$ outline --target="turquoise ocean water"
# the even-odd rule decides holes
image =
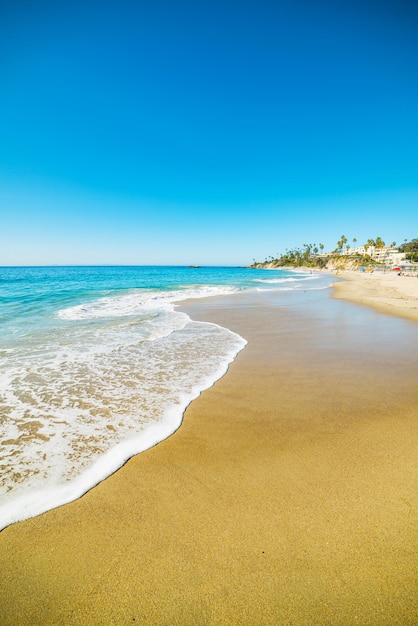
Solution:
[[[331,286],[331,278],[325,275],[283,271],[255,270],[244,268],[133,267],[5,267],[0,269],[0,529],[15,521],[28,518],[77,498],[117,469],[131,456],[148,448],[172,434],[179,427],[186,405],[225,373],[229,365],[246,343],[245,339],[227,329],[209,323],[195,322],[176,308],[174,303],[190,298],[199,298],[245,291],[321,289]]]

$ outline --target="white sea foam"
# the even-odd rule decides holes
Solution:
[[[267,283],[268,284],[273,284],[292,283],[305,281],[310,280],[316,280],[319,278],[315,275],[303,275],[296,278],[292,277],[284,278],[255,279],[255,282]]]
[[[229,364],[240,350],[246,345],[246,341],[234,333],[229,334],[235,339],[235,346],[225,353],[218,363],[217,369],[204,376],[186,392],[178,392],[176,400],[172,405],[167,407],[163,415],[159,421],[146,424],[137,435],[132,436],[115,445],[99,456],[95,462],[78,476],[74,478],[66,484],[52,485],[48,488],[28,492],[0,506],[0,530],[12,523],[32,517],[77,499],[86,492],[118,469],[131,457],[155,445],[168,437],[177,430],[181,423],[184,411],[190,402],[197,397],[203,390],[208,388],[226,372]],[[211,323],[205,326],[219,329],[222,333],[226,330]]]
[[[117,469],[131,456],[154,445],[174,432],[181,423],[183,412],[190,401],[219,378],[246,342],[236,334],[213,324],[193,322],[183,313],[175,311],[171,301],[190,297],[192,289],[184,292],[171,292],[169,297],[149,297],[144,300],[155,305],[141,308],[133,295],[98,300],[85,307],[73,307],[60,312],[64,325],[43,338],[38,347],[32,344],[29,351],[22,347],[2,376],[1,387],[4,410],[2,441],[5,454],[1,463],[10,470],[1,475],[0,529],[18,520],[25,519],[75,499]],[[212,294],[220,290],[203,290]],[[103,323],[105,310],[108,319]]]
[[[202,298],[233,293],[238,290],[228,286],[200,286],[162,292],[138,291],[125,295],[100,298],[90,303],[86,303],[60,310],[57,315],[63,320],[84,320],[114,317],[121,317],[136,316],[154,311],[173,310],[173,303],[191,298]]]

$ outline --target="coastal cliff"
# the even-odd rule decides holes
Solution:
[[[328,271],[341,270],[354,270],[363,267],[373,267],[377,264],[368,255],[360,256],[334,255],[326,257],[312,257],[308,259],[303,259],[302,263],[296,262],[290,263],[281,259],[274,259],[262,262],[255,262],[248,267],[258,269],[288,269],[303,268],[316,269]]]

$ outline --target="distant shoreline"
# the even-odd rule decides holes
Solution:
[[[297,267],[291,266],[275,267],[272,263],[263,265],[263,269],[323,273],[333,274],[344,280],[333,283],[334,290],[333,297],[372,307],[380,312],[405,318],[418,322],[418,277],[401,274],[391,271],[376,270],[372,271],[361,271],[357,269],[330,267],[319,268],[304,266]]]

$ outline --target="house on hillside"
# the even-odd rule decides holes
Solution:
[[[405,262],[405,253],[402,253],[396,248],[389,246],[378,247],[374,246],[367,246],[363,245],[355,248],[346,249],[342,254],[347,255],[369,255],[374,261],[387,265],[385,266],[393,267]]]

